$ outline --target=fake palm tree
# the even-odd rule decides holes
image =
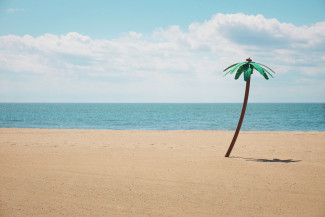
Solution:
[[[235,77],[236,81],[243,73],[244,79],[246,82],[246,87],[244,100],[240,118],[234,136],[226,154],[225,157],[229,157],[230,154],[233,148],[239,133],[244,117],[246,109],[249,93],[250,85],[250,81],[251,73],[252,75],[255,68],[267,81],[269,79],[268,75],[272,77],[273,78],[272,74],[266,69],[268,69],[274,73],[275,73],[273,70],[266,66],[262,64],[253,62],[249,57],[245,62],[236,63],[228,67],[224,70],[224,72],[228,70],[229,70],[224,76],[228,74],[228,73],[232,74],[236,71]],[[261,65],[265,67],[265,68],[261,67]]]

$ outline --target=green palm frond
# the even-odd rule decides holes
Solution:
[[[265,65],[260,63],[258,63],[258,64],[263,66],[267,68],[273,72],[275,75],[275,73],[272,69]]]
[[[237,63],[230,65],[230,66],[223,70],[224,71],[225,71],[238,64],[239,63]]]
[[[273,79],[274,78],[272,74],[269,72],[267,71],[269,70],[263,69],[268,75],[269,73],[269,77],[270,75]]]
[[[263,77],[265,73],[262,68],[259,64],[255,63],[252,62],[251,64]]]
[[[252,75],[253,69],[252,65],[249,65],[248,69],[244,71],[244,80],[247,81],[248,81],[248,78],[249,80],[251,73]]]
[[[226,76],[228,73],[233,74],[234,71],[238,68],[247,63],[248,62],[242,62],[244,63],[239,63],[234,66],[234,68],[227,72],[224,76]],[[228,68],[230,67],[227,68],[229,69],[232,67]]]
[[[244,67],[245,65],[242,66],[238,68],[240,69],[238,69],[236,74],[235,77],[236,81],[238,79],[244,70]]]
[[[241,75],[242,74],[244,74],[244,80],[247,81],[249,81],[248,80],[252,73],[253,74],[254,69],[256,70],[267,80],[269,79],[268,75],[272,77],[273,78],[272,74],[266,69],[268,69],[275,73],[273,70],[266,66],[262,64],[254,62],[252,62],[250,58],[245,62],[241,62],[233,64],[225,69],[224,72],[228,70],[229,71],[224,74],[225,77],[228,74],[232,74],[236,71],[235,77],[236,81]],[[264,66],[265,68],[261,67]]]
[[[266,73],[263,74],[263,75],[266,80],[268,80],[269,79]]]

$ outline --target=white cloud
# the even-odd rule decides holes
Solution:
[[[115,101],[116,95],[120,95],[122,101],[239,101],[237,90],[241,92],[242,84],[234,83],[229,79],[222,79],[222,70],[230,64],[237,61],[243,61],[250,56],[253,60],[264,63],[277,71],[286,82],[290,82],[289,78],[303,76],[323,77],[324,73],[322,66],[325,54],[325,22],[317,23],[311,26],[297,26],[286,23],[281,23],[275,19],[266,19],[262,15],[228,14],[216,14],[211,19],[201,23],[192,23],[186,31],[182,31],[178,26],[171,26],[166,29],[158,28],[150,35],[144,36],[140,33],[134,32],[125,33],[118,38],[112,40],[96,39],[73,32],[63,35],[46,34],[38,37],[9,35],[0,37],[0,82],[12,83],[18,77],[28,84],[20,85],[22,92],[27,90],[29,85],[34,85],[46,92],[47,88],[54,88],[50,91],[55,92],[55,88],[65,89],[67,96],[77,90],[81,92],[88,91],[89,96],[108,96],[98,101]],[[7,85],[3,85],[0,92],[9,94],[12,89]],[[255,88],[272,87],[269,83],[262,82]],[[265,101],[265,96],[257,96],[255,101]],[[227,98],[222,94],[227,91]],[[60,101],[58,97],[54,100]],[[35,90],[32,94],[37,94]]]
[[[21,8],[10,8],[6,10],[8,13],[24,12],[27,11],[25,9]]]

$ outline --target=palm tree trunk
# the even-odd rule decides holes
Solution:
[[[229,157],[230,154],[233,148],[239,133],[244,117],[246,109],[249,94],[250,84],[250,79],[251,79],[250,77],[246,83],[246,87],[244,100],[242,109],[240,118],[238,123],[237,128],[231,143],[225,156],[225,157]]]

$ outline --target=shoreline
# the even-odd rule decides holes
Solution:
[[[235,132],[235,130],[220,130],[206,129],[196,130],[198,129],[193,130],[189,130],[179,129],[175,130],[171,129],[162,130],[144,129],[98,129],[74,128],[35,128],[25,127],[27,128],[22,127],[18,128],[14,127],[1,127],[0,125],[0,130],[3,129],[13,129],[20,130],[18,129],[37,130],[82,130],[97,131],[95,130],[102,131],[137,131],[144,132],[146,131],[150,132],[150,131],[154,132],[158,132],[179,131],[187,131],[191,132],[192,131],[196,131],[201,132],[199,131],[223,132]],[[264,130],[258,131],[260,130],[240,130],[240,131],[239,135],[242,132],[266,132],[264,133],[271,132],[307,132],[305,133],[312,132],[318,132],[320,133],[325,132],[325,130],[319,131],[307,131],[309,130],[299,131],[298,130],[290,131],[270,130]]]
[[[325,178],[325,132],[307,131],[241,131],[230,158],[225,158],[224,155],[231,141],[234,131],[196,130],[171,130],[165,131],[131,130],[46,129],[32,128],[0,128],[0,216],[130,216],[134,217],[147,216],[203,217],[216,216],[313,216],[324,216],[325,190],[324,184]]]

